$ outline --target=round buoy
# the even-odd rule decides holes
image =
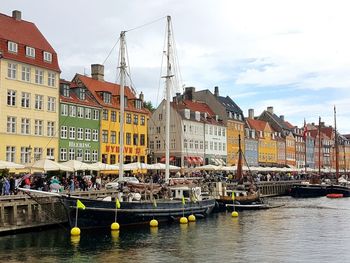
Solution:
[[[196,220],[195,214],[194,216],[193,214],[188,216],[188,221],[191,222],[195,222]]]
[[[233,211],[231,215],[233,216],[231,217],[238,217],[238,212],[237,211]]]
[[[111,224],[111,230],[119,230],[120,226],[119,223],[115,222]]]
[[[153,227],[158,227],[158,221],[156,219],[152,219],[150,222],[150,226]]]
[[[188,219],[185,217],[181,217],[180,220],[180,224],[187,224],[188,223]]]
[[[77,227],[73,227],[71,230],[71,235],[74,236],[79,236],[81,232],[80,230],[81,229]]]

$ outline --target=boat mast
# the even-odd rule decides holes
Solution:
[[[165,85],[166,87],[166,99],[165,97],[166,105],[166,115],[165,122],[166,120],[165,131],[165,162],[166,166],[165,173],[165,181],[168,182],[169,180],[170,175],[169,162],[169,157],[170,159],[169,153],[170,147],[169,149],[170,133],[170,91],[171,77],[173,77],[172,73],[171,62],[171,58],[170,56],[172,51],[171,48],[171,17],[167,15],[167,48],[166,52],[167,62],[167,72],[165,77],[166,79]]]
[[[242,135],[238,134],[238,144],[239,142],[238,156],[237,173],[237,178],[239,181],[239,183],[242,178],[242,158],[241,141],[241,136]]]
[[[123,177],[124,169],[124,163],[123,165],[124,159],[124,114],[125,100],[124,96],[125,80],[126,72],[125,51],[125,31],[120,32],[120,64],[119,68],[120,72],[120,133],[119,137],[120,137],[119,158],[119,177],[120,181]]]
[[[318,151],[318,155],[319,167],[319,177],[321,174],[321,117],[319,117],[318,133],[318,138],[319,136],[318,140],[319,144],[318,149],[319,147]]]
[[[335,129],[334,127],[335,131],[335,158],[336,174],[336,179],[338,183],[339,173],[339,165],[338,154],[339,156],[338,141],[337,131],[336,120],[336,108],[334,105],[334,123]]]

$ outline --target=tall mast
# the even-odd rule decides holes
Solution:
[[[321,174],[321,117],[319,117],[318,133],[318,138],[319,136],[318,140],[319,144],[318,154],[319,168],[319,177]]]
[[[239,182],[241,182],[243,173],[242,170],[242,157],[241,140],[241,136],[242,135],[238,134],[238,144],[239,142],[238,156],[237,173],[237,180],[238,178]]]
[[[166,88],[166,115],[165,122],[166,120],[165,131],[165,162],[166,166],[165,173],[165,181],[168,182],[169,180],[170,175],[169,166],[169,158],[170,158],[169,154],[170,146],[169,148],[170,134],[170,91],[171,77],[173,77],[172,73],[171,62],[171,57],[170,57],[172,53],[171,46],[171,17],[167,15],[167,49],[166,53],[167,61],[167,72],[165,77],[166,79],[166,84],[165,82]]]
[[[334,105],[334,123],[335,129],[334,127],[335,131],[335,160],[336,164],[335,162],[336,168],[336,179],[338,183],[339,173],[339,167],[338,154],[339,156],[338,141],[337,131],[336,120],[336,108]]]
[[[120,136],[119,161],[119,179],[123,179],[124,167],[123,163],[124,161],[124,111],[125,103],[124,94],[125,80],[126,72],[125,51],[125,31],[122,31],[120,35],[120,64],[119,68],[120,72],[120,134],[119,138]]]

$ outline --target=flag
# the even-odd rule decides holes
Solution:
[[[116,208],[119,209],[120,207],[120,203],[118,198],[116,198]]]
[[[182,198],[182,204],[185,205],[185,199],[183,195]]]
[[[84,210],[86,208],[84,204],[78,199],[77,202],[77,208],[79,209],[83,209]]]
[[[307,132],[308,132],[305,118],[304,120],[304,124],[303,135],[304,140],[305,140]]]
[[[153,198],[153,205],[156,209],[157,205],[156,200],[157,199]]]

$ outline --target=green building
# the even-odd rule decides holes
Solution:
[[[60,80],[60,95],[59,128],[59,154],[58,158],[60,162],[75,160],[82,161],[88,163],[93,163],[99,161],[100,151],[100,117],[101,108],[94,98],[85,87],[81,87],[73,83],[64,80]]]

